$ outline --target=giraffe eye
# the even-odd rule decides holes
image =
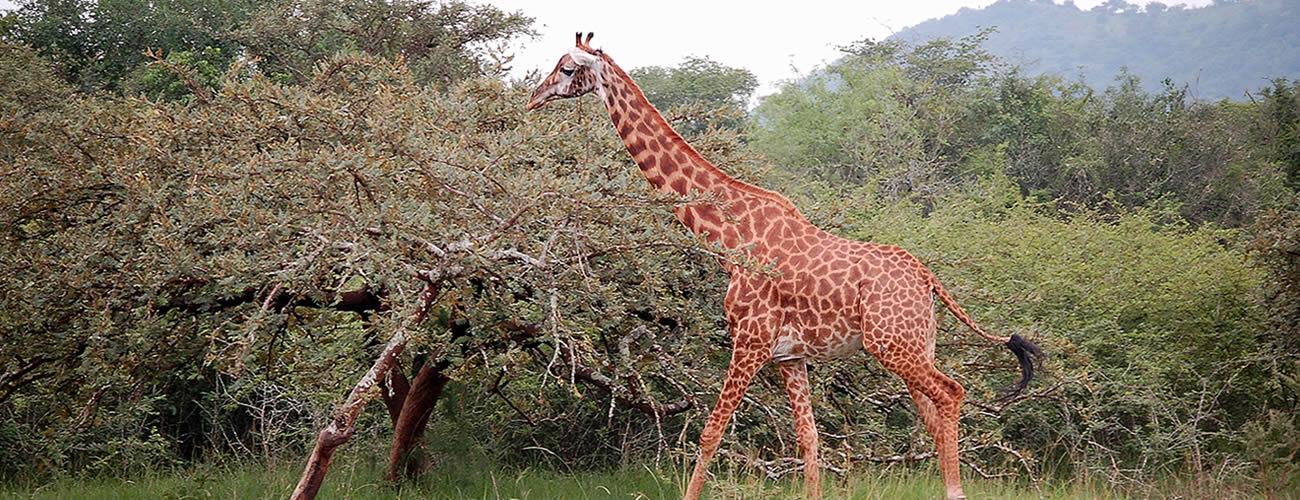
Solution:
[[[566,76],[572,76],[574,73],[576,69],[572,68],[566,68],[568,67],[564,68],[561,68],[560,71]]]

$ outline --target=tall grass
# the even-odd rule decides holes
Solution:
[[[680,499],[687,476],[678,466],[667,470],[631,467],[605,472],[559,473],[551,470],[481,467],[477,463],[451,464],[442,457],[438,468],[418,480],[394,484],[383,480],[383,464],[366,458],[337,464],[325,482],[319,498],[376,499]],[[66,499],[173,499],[206,498],[241,499],[283,498],[291,491],[300,473],[299,464],[285,463],[269,466],[257,463],[232,463],[159,471],[130,479],[112,478],[61,479],[42,484],[31,482],[7,485],[0,492],[1,498]],[[832,499],[932,499],[942,495],[943,487],[937,470],[931,467],[909,468],[867,468],[838,479],[832,475],[824,480],[825,497]],[[1023,499],[1119,499],[1127,496],[1100,485],[1067,482],[1033,485],[1012,481],[967,478],[964,485],[970,498]],[[718,499],[802,498],[802,478],[793,477],[771,480],[743,469],[720,466],[706,488],[706,498]]]

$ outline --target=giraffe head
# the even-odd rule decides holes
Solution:
[[[561,58],[551,73],[534,91],[526,106],[527,110],[535,109],[553,100],[577,97],[595,91],[599,95],[603,93],[601,82],[605,62],[602,52],[591,48],[589,44],[593,34],[588,32],[585,43],[580,32],[576,34],[576,46]]]

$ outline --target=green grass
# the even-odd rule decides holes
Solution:
[[[394,484],[384,481],[381,463],[360,461],[337,464],[326,479],[319,498],[376,499],[668,499],[679,498],[687,478],[683,471],[631,467],[616,471],[564,474],[548,470],[526,469],[507,470],[441,463],[439,468],[416,481]],[[192,499],[207,498],[238,499],[285,498],[292,489],[300,473],[299,464],[285,463],[269,467],[258,464],[232,464],[160,471],[129,479],[107,478],[64,479],[45,484],[9,484],[0,491],[0,498],[73,499]],[[930,499],[942,497],[943,487],[937,471],[924,467],[916,469],[895,468],[858,470],[841,479],[830,474],[823,484],[826,499]],[[970,498],[1023,499],[1109,499],[1126,498],[1105,488],[1076,484],[1040,484],[1038,488],[1024,483],[966,477],[963,485]],[[796,476],[773,481],[742,470],[728,470],[719,466],[715,477],[706,488],[706,498],[729,499],[802,498],[802,479]]]

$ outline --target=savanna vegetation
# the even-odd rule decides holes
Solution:
[[[321,0],[151,2],[150,16],[128,1],[30,0],[0,20],[0,464],[0,482],[13,491],[114,491],[113,477],[160,485],[140,495],[284,495],[337,407],[394,334],[408,341],[373,405],[366,406],[325,490],[351,496],[489,496],[539,475],[579,484],[560,491],[525,485],[534,496],[676,496],[729,355],[718,248],[700,244],[677,226],[669,210],[687,200],[656,195],[632,165],[601,107],[579,100],[524,114],[529,82],[509,80],[502,46],[534,29],[525,14],[457,2]],[[1254,497],[1300,493],[1300,82],[1278,75],[1244,102],[1198,102],[1176,84],[1152,93],[1126,72],[1104,87],[1023,72],[984,50],[985,34],[917,43],[863,41],[843,48],[844,57],[744,109],[756,85],[752,73],[704,59],[633,71],[650,97],[708,159],[736,177],[787,193],[813,222],[840,235],[903,246],[929,265],[985,329],[1030,337],[1049,353],[1029,391],[997,403],[993,391],[1018,376],[1004,348],[977,342],[950,316],[940,311],[939,365],[967,388],[961,447],[971,492],[1024,491],[1092,497],[1168,494]],[[825,467],[842,492],[871,492],[874,484],[933,493],[932,446],[901,383],[866,355],[811,366]],[[715,493],[721,497],[793,494],[783,480],[801,466],[779,375],[761,371],[725,438]],[[156,471],[184,470],[177,485]]]

